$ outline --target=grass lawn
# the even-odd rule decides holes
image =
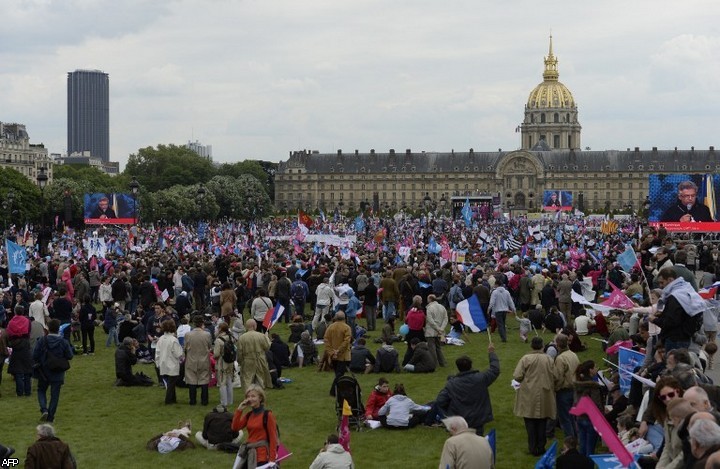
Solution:
[[[59,437],[69,443],[80,468],[154,468],[161,467],[190,468],[207,465],[211,467],[231,467],[234,456],[201,448],[164,455],[146,450],[144,445],[152,436],[174,428],[179,420],[192,419],[194,432],[202,429],[203,416],[219,402],[218,389],[210,388],[210,406],[188,406],[187,389],[178,388],[179,405],[163,405],[164,391],[161,387],[131,388],[114,387],[114,362],[113,349],[105,347],[105,334],[97,327],[97,347],[95,356],[75,356],[63,387],[55,425]],[[283,375],[294,380],[282,390],[269,390],[267,407],[273,410],[279,421],[282,442],[295,454],[281,465],[288,468],[308,468],[328,433],[334,432],[337,424],[333,398],[328,396],[333,373],[319,373],[312,368],[283,370]],[[409,463],[415,469],[437,467],[442,446],[448,435],[442,428],[419,427],[408,431],[368,430],[352,432],[351,445],[356,468],[399,467]],[[526,453],[526,436],[523,420],[512,415],[514,392],[510,386],[511,376],[518,359],[530,349],[529,344],[521,343],[516,329],[510,329],[508,344],[500,343],[498,334],[493,335],[501,365],[501,375],[490,389],[495,421],[485,426],[487,431],[497,428],[498,468],[533,468],[536,459]],[[0,443],[15,447],[22,464],[28,446],[34,441],[34,433],[40,414],[35,393],[31,399],[15,397],[13,378],[5,373],[2,382]],[[464,353],[473,358],[475,368],[484,369],[488,366],[487,352],[488,336],[483,333],[471,335],[471,342],[463,347],[447,346],[443,349],[449,365],[431,374],[387,374],[391,384],[403,382],[409,395],[417,404],[434,400],[449,374],[455,374],[454,359]],[[580,360],[595,359],[597,364],[602,356],[600,342],[586,338],[589,350],[580,354]],[[358,375],[365,401],[379,375]],[[135,369],[155,378],[155,373],[151,365],[137,365]],[[290,332],[283,323],[274,328],[285,340]],[[235,389],[235,404],[242,400],[242,389]],[[397,344],[401,358],[406,344]],[[378,344],[369,344],[371,350],[377,348]],[[516,322],[508,317],[511,327]],[[379,337],[378,331],[370,337]]]

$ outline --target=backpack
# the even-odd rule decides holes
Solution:
[[[233,341],[232,337],[228,336],[229,340],[219,339],[223,341],[223,347],[222,356],[223,362],[228,363],[234,363],[237,358],[237,347]]]
[[[305,289],[300,281],[295,281],[291,286],[291,296],[294,301],[305,301]]]

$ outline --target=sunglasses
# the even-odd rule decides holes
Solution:
[[[678,395],[675,391],[673,391],[666,394],[660,394],[659,397],[661,401],[665,401],[673,399]]]

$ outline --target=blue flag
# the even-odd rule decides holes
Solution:
[[[441,252],[442,248],[438,245],[434,237],[431,237],[428,244],[428,252],[432,254],[436,254],[440,252]]]
[[[617,261],[625,272],[630,272],[633,268],[637,262],[637,258],[634,250],[631,245],[626,245],[624,252],[617,256]]]
[[[491,448],[493,456],[493,463],[495,463],[496,459],[496,429],[494,429],[489,432],[487,436],[485,437],[489,444]]]
[[[471,223],[472,214],[472,210],[470,206],[469,199],[467,197],[464,205],[461,211],[466,227],[470,227]]]
[[[23,247],[16,243],[6,239],[6,249],[8,261],[8,265],[9,273],[24,274],[26,270],[27,254]]]
[[[537,462],[534,469],[554,469],[555,465],[557,446],[557,439]]]
[[[362,217],[358,216],[355,220],[355,228],[356,232],[361,232],[364,230],[365,224],[365,223]]]

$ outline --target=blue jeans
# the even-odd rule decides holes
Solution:
[[[48,382],[41,378],[38,381],[37,395],[41,413],[48,412],[48,422],[53,422],[55,414],[57,410],[62,383],[58,382]],[[49,386],[50,388],[50,402],[48,407],[46,393]]]
[[[561,390],[556,392],[557,415],[562,429],[566,436],[577,436],[575,428],[574,417],[569,412],[573,405],[574,401],[574,393],[572,389],[568,390]]]
[[[579,452],[587,457],[594,453],[598,438],[598,434],[594,428],[591,421],[586,416],[578,419],[577,418],[578,434]]]
[[[17,396],[31,396],[31,382],[32,374],[28,373],[15,373],[16,392]]]
[[[118,343],[117,328],[114,326],[109,328],[108,334],[106,342],[106,347],[108,347],[112,344],[116,346],[118,345]]]
[[[383,314],[383,318],[387,323],[392,317],[393,319],[396,315],[396,311],[395,304],[394,302],[386,302],[384,303]]]

